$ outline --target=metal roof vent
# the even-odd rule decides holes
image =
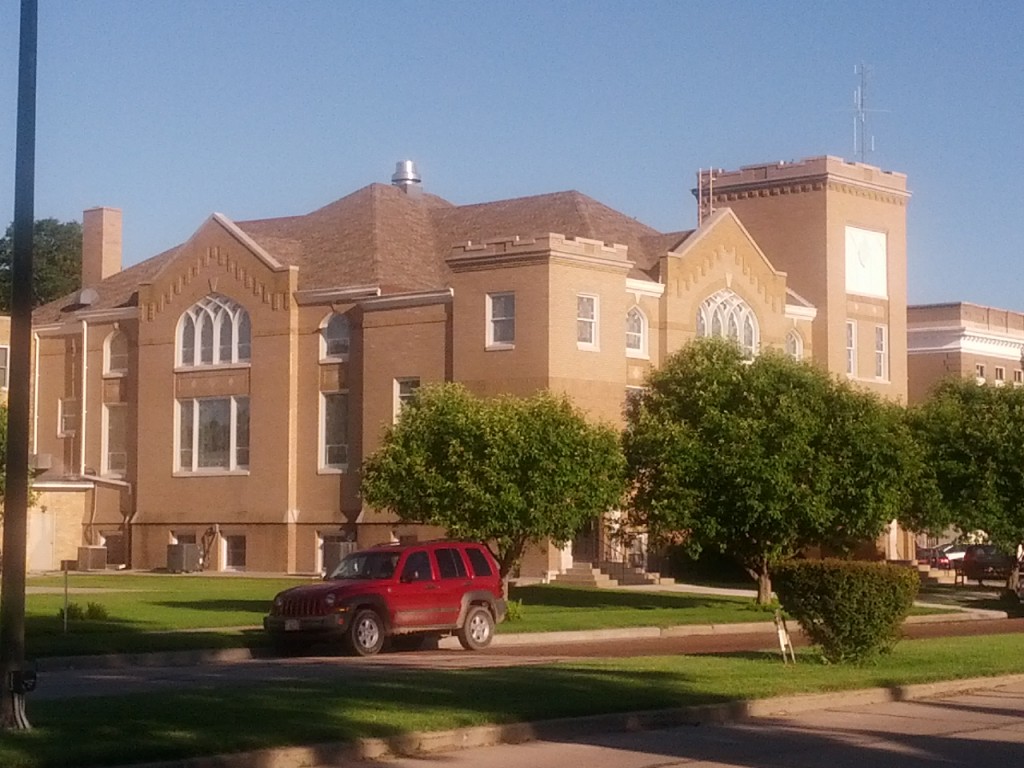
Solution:
[[[412,160],[404,160],[396,163],[396,169],[391,179],[393,185],[399,187],[408,194],[418,194],[421,190],[421,179]]]
[[[77,302],[80,306],[90,306],[98,300],[99,296],[98,292],[92,288],[84,288],[78,293]]]

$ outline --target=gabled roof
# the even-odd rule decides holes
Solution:
[[[451,283],[446,259],[453,246],[497,238],[526,237],[554,233],[626,245],[634,265],[629,277],[655,279],[660,257],[690,236],[691,232],[662,233],[575,190],[462,206],[428,194],[409,194],[392,185],[371,184],[306,215],[234,222],[216,213],[214,219],[246,236],[259,247],[261,260],[298,268],[298,290],[377,284],[386,293],[442,289]],[[181,245],[110,277],[94,287],[99,296],[88,309],[124,307],[136,305],[138,285],[150,280],[172,262]],[[34,310],[34,323],[41,324],[59,321],[67,312],[77,310],[73,294]]]

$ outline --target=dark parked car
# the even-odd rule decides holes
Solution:
[[[480,650],[491,643],[495,624],[504,620],[506,608],[498,566],[488,549],[479,543],[453,541],[436,541],[407,545],[385,545],[348,554],[322,583],[295,587],[277,594],[263,625],[278,652],[294,652],[321,640],[341,640],[356,655],[367,656],[378,653],[388,638],[398,648],[414,650],[427,640],[454,633],[466,650]]]
[[[981,583],[984,579],[1001,580],[1006,581],[1014,565],[1015,559],[1012,555],[1002,552],[994,545],[986,544],[982,545],[971,545],[967,547],[963,557],[962,568],[965,580],[975,580]]]
[[[964,545],[953,543],[948,543],[934,548],[930,564],[934,568],[951,569],[949,568],[958,568],[968,545]]]

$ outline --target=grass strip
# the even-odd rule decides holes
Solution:
[[[409,732],[724,702],[812,692],[835,691],[1024,672],[1024,635],[930,639],[901,643],[894,652],[870,666],[827,666],[805,651],[796,666],[783,666],[771,652],[583,661],[525,668],[434,671],[389,669],[386,674],[300,682],[273,683],[227,688],[222,687],[105,698],[30,702],[29,712],[35,731],[0,734],[0,764],[8,768],[47,768],[72,765],[110,766],[291,745],[346,741],[364,737],[389,737]]]

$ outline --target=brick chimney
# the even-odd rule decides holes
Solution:
[[[92,287],[121,270],[122,266],[122,211],[116,208],[96,207],[83,211],[82,280],[82,288]]]

